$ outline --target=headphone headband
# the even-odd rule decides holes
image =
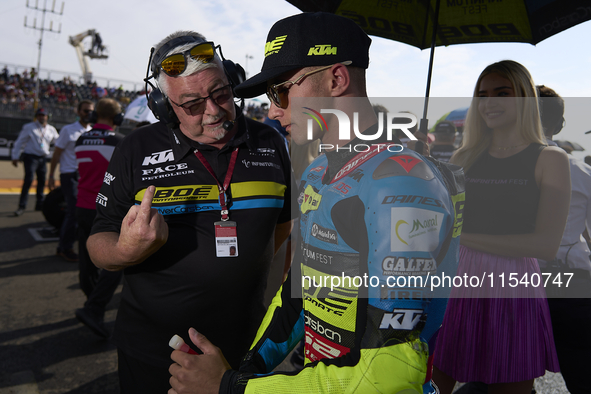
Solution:
[[[193,43],[197,44],[207,42],[206,40],[200,37],[196,36],[182,36],[171,39],[167,42],[154,53],[150,67],[152,72],[154,76],[158,75],[160,71],[159,67],[161,62],[171,49],[187,44]]]

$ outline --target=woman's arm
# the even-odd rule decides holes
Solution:
[[[462,233],[460,241],[462,245],[478,250],[493,254],[516,257],[532,257],[547,260],[555,259],[563,234],[568,214],[571,190],[570,169],[567,155],[562,149],[554,147],[547,147],[540,154],[535,171],[536,180],[540,189],[540,197],[536,219],[536,224],[534,232],[529,234],[501,235],[474,234]]]

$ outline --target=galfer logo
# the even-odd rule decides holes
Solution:
[[[418,140],[409,130],[417,124],[417,119],[415,115],[411,113],[378,113],[378,131],[374,134],[362,134],[359,128],[359,112],[353,112],[353,131],[356,137],[364,141],[373,141],[379,139],[382,135],[385,128],[387,135],[387,140],[392,142],[393,138],[394,130],[400,130],[411,140]],[[339,130],[338,139],[342,141],[351,141],[351,122],[348,116],[345,112],[334,109],[322,109],[318,112],[308,107],[301,107],[313,113],[303,112],[313,118],[307,120],[307,140],[314,140],[313,134],[314,120],[320,127],[321,131],[328,131],[328,123],[321,114],[333,114],[337,117]],[[319,151],[345,149],[349,151],[352,149],[357,152],[367,152],[372,148],[366,144],[360,144],[346,148],[331,144],[320,144]],[[386,147],[390,152],[400,152],[403,146],[394,145]],[[398,119],[403,118],[410,119],[410,123],[393,123],[394,118]],[[386,119],[386,125],[384,125],[384,119]]]
[[[145,166],[158,164],[170,161],[174,161],[174,156],[171,148],[167,150],[153,153],[149,156],[145,157],[142,166]]]

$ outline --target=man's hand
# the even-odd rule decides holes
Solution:
[[[165,244],[168,238],[168,226],[163,217],[156,208],[151,208],[152,201],[154,196],[155,190],[155,186],[149,186],[144,194],[141,204],[132,206],[122,221],[121,230],[117,247],[129,261],[136,263],[141,262],[158,250],[161,246]]]
[[[200,355],[192,355],[178,350],[172,351],[171,358],[175,363],[170,366],[169,371],[172,376],[170,379],[171,388],[167,394],[191,394],[195,393],[208,394],[218,394],[222,378],[225,372],[231,368],[219,348],[215,346],[203,335],[197,332],[194,328],[189,328],[189,334],[191,341],[204,353]]]
[[[417,152],[423,155],[424,156],[429,156],[430,154],[429,143],[428,137],[423,133],[419,131],[418,131],[414,133],[414,135],[417,139],[417,141],[411,140],[407,142],[407,148],[408,148]],[[419,148],[421,147],[417,147],[418,143],[419,142],[423,142],[422,147],[422,149]]]
[[[48,189],[53,191],[55,188],[55,181],[53,175],[49,176],[47,184]]]
[[[12,160],[12,164],[14,167],[18,167],[18,160]]]

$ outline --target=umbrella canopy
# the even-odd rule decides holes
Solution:
[[[483,1],[461,0],[380,0],[373,1],[362,0],[286,0],[304,12],[330,12],[352,19],[369,34],[401,42],[423,49],[431,47],[431,51],[423,115],[420,129],[425,135],[428,127],[426,119],[435,47],[443,45],[494,42],[520,42],[534,44],[576,25],[591,19],[591,11],[588,0],[495,0]]]
[[[435,122],[434,126],[429,131],[433,132],[437,124],[442,121],[450,121],[454,123],[454,125],[459,132],[463,131],[463,128],[469,107],[462,107],[464,108],[459,108],[449,112],[445,114]]]
[[[471,43],[494,42],[520,42],[534,44],[578,24],[591,19],[588,0],[512,0],[490,1],[452,0],[399,0],[393,1],[381,0],[377,1],[357,0],[286,0],[304,12],[330,12],[352,19],[369,34],[402,42],[422,49],[431,48],[433,40],[433,33],[436,29],[435,46]]]
[[[147,99],[145,95],[141,95],[129,104],[125,110],[124,118],[132,120],[138,122],[144,121],[148,121],[151,123],[159,122],[149,108],[147,104]]]

